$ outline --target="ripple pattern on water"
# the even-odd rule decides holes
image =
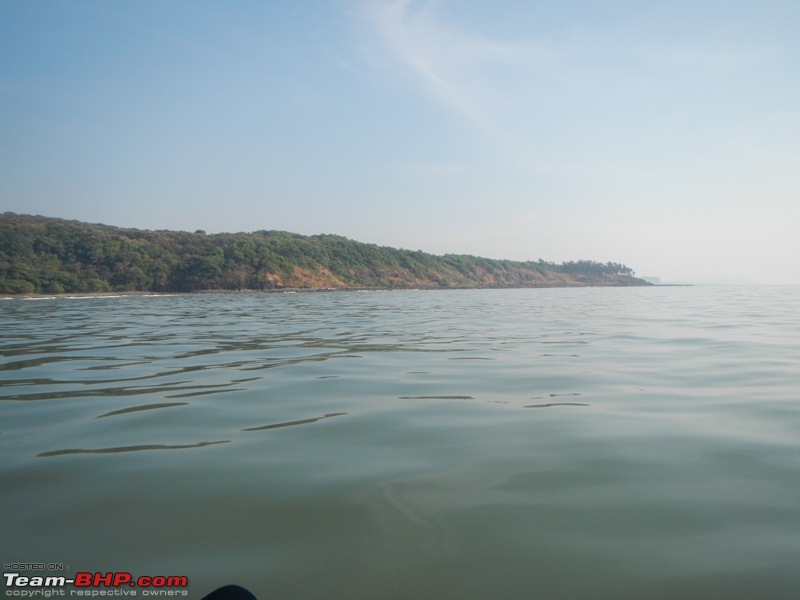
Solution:
[[[0,304],[0,502],[13,518],[0,523],[1,552],[10,559],[40,556],[44,548],[88,571],[186,572],[199,591],[236,580],[261,597],[321,597],[444,598],[527,597],[656,598],[751,597],[759,589],[800,590],[800,480],[800,398],[800,289],[792,287],[704,288],[620,288],[215,295],[11,300]]]

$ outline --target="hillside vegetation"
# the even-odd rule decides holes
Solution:
[[[210,290],[263,290],[287,288],[404,288],[515,287],[585,285],[646,285],[624,264],[587,261],[568,262],[558,265],[540,260],[524,262],[489,259],[465,255],[438,255],[361,243],[334,235],[305,236],[281,231],[257,231],[252,233],[214,234],[129,229],[37,216],[7,213],[0,215],[0,293],[74,293],[124,291],[187,292]]]

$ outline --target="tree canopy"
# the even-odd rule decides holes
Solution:
[[[542,261],[520,262],[450,254],[442,256],[357,242],[337,235],[304,236],[282,231],[208,234],[200,230],[193,232],[139,230],[8,212],[0,215],[0,294],[127,291],[188,292],[207,290],[263,290],[284,288],[514,287],[557,285],[645,285],[628,266],[582,260],[559,265]]]

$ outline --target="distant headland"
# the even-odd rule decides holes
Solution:
[[[204,232],[150,231],[6,212],[0,215],[0,294],[35,294],[133,292],[198,292],[216,290],[243,291],[270,291],[294,289],[426,289],[651,285],[624,264],[583,260],[555,264],[541,260],[524,262],[448,254],[442,256],[357,242],[334,234],[306,236],[282,231],[208,234]]]

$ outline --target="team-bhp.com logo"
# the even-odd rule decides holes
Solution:
[[[31,576],[7,572],[3,574],[6,587],[6,596],[13,596],[25,598],[60,596],[137,596],[136,588],[141,588],[142,596],[184,596],[189,595],[185,589],[188,585],[188,578],[184,576],[142,576],[134,578],[130,572],[115,572],[101,573],[79,572],[69,579],[64,576]],[[68,586],[74,586],[69,590],[62,589]]]

